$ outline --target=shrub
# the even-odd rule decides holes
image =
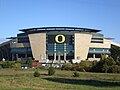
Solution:
[[[48,71],[48,75],[54,75],[55,73],[55,68],[53,67],[49,67]]]
[[[0,70],[3,68],[1,64],[0,66]]]
[[[115,65],[116,64],[115,60],[111,57],[109,57],[105,59],[105,63],[107,63],[107,65],[112,66],[110,65]]]
[[[26,61],[26,64],[28,64],[28,67],[32,67],[32,64],[33,60],[29,59]]]
[[[110,67],[106,64],[104,64],[102,70],[103,72],[107,73],[107,72],[109,68]]]
[[[5,61],[5,63],[4,61],[2,65],[3,67],[4,68],[12,68],[14,66],[15,62],[11,61]]]
[[[72,63],[72,67],[71,70],[76,71],[80,71],[80,67],[82,67],[77,63],[73,64]]]
[[[113,72],[109,70],[109,69],[111,66],[116,64],[115,60],[113,58],[109,57],[105,58],[104,60],[100,60],[97,64],[92,67],[90,71],[95,72],[106,72],[107,74],[108,70],[110,71],[108,72]]]
[[[17,63],[23,64],[27,61],[23,60],[18,60],[14,62]]]
[[[80,67],[80,71],[84,71],[82,70],[86,71],[89,71],[93,64],[93,62],[91,61],[81,61],[79,65]]]
[[[15,69],[21,68],[21,63],[12,61],[6,61],[2,63],[2,67],[5,68],[17,68]]]
[[[45,69],[46,67],[41,65],[37,68],[41,69]]]
[[[34,73],[34,77],[39,77],[40,75],[39,71],[35,71]]]
[[[72,64],[68,63],[64,64],[63,63],[61,70],[71,70],[72,68]]]
[[[94,63],[91,61],[82,61],[79,63],[71,64],[69,63],[63,64],[61,70],[68,70],[79,71],[86,72],[84,71],[89,71],[90,69],[93,65],[93,64],[97,64],[95,63]]]
[[[109,69],[108,72],[111,73],[120,73],[120,66],[116,65],[112,65]]]
[[[21,67],[21,63],[13,63],[11,67],[11,68],[20,69]]]
[[[103,70],[102,69],[105,62],[105,60],[100,60],[100,61],[96,63],[98,64],[93,65],[91,69],[89,70],[92,72],[103,72]]]
[[[79,77],[80,76],[79,72],[74,71],[76,72],[73,73],[73,77]]]

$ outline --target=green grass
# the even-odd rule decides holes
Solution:
[[[48,76],[47,74],[47,70],[40,70],[41,76],[39,77],[35,77],[33,76],[34,70],[21,70],[5,69],[1,69],[0,72],[0,90],[120,90],[120,74],[98,73],[92,73],[84,72],[80,72],[80,77],[75,78],[75,77],[72,76],[73,72],[74,71],[66,71],[56,70],[56,71],[55,75],[51,76]]]

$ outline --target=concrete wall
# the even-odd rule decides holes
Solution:
[[[75,57],[75,61],[76,59],[81,60],[86,60],[87,58],[88,53],[91,40],[92,36],[91,34],[86,34],[76,33],[74,35],[75,39],[74,43],[75,41],[74,47],[75,51],[74,55]]]
[[[29,36],[29,39],[32,51],[33,57],[35,60],[42,60],[40,59],[46,58],[46,33],[34,33],[36,34],[31,34],[27,35]]]
[[[91,42],[90,47],[94,48],[92,47],[97,48],[111,48],[111,40],[107,39],[103,39],[103,43],[92,43]]]

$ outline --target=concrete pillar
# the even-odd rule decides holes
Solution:
[[[14,54],[12,54],[12,61],[13,61],[15,57],[14,58]]]
[[[66,64],[66,51],[64,54],[64,60]]]
[[[48,54],[46,54],[46,59],[48,59]]]
[[[58,60],[60,64],[60,52],[58,52]]]
[[[16,60],[18,60],[18,54],[16,54]]]
[[[27,61],[27,54],[25,54],[25,58]]]
[[[94,60],[96,58],[94,53],[93,56]]]
[[[54,61],[56,61],[56,52],[54,52]]]

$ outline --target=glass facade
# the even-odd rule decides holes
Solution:
[[[18,41],[18,43],[29,43],[29,41],[28,34],[24,33],[19,34],[17,35]]]
[[[89,53],[97,53],[102,54],[103,53],[110,54],[109,48],[89,48]]]
[[[91,41],[91,43],[103,43],[103,38],[92,38]]]
[[[66,53],[73,52],[74,52],[74,45],[70,44],[72,45],[68,44],[55,44],[57,45],[53,44],[47,44],[47,50],[50,52],[54,52],[54,51],[58,52],[62,52],[66,51]]]
[[[74,53],[73,55],[74,51],[74,44],[73,40],[74,42],[73,38],[74,40],[73,34],[69,35],[70,34],[61,34],[63,33],[59,34],[57,34],[60,32],[58,32],[54,34],[51,34],[47,33],[46,42],[46,47],[48,58],[49,59],[54,59],[54,57],[56,57],[57,60],[60,54],[60,58],[63,60],[64,60],[64,56],[66,53],[66,59],[73,59],[74,57]],[[56,52],[56,56],[53,55],[55,55],[55,54]]]
[[[92,43],[103,43],[103,34],[93,33],[95,34],[92,34],[91,44]]]
[[[11,48],[11,53],[32,53],[31,48],[27,48],[23,47],[24,48]]]

